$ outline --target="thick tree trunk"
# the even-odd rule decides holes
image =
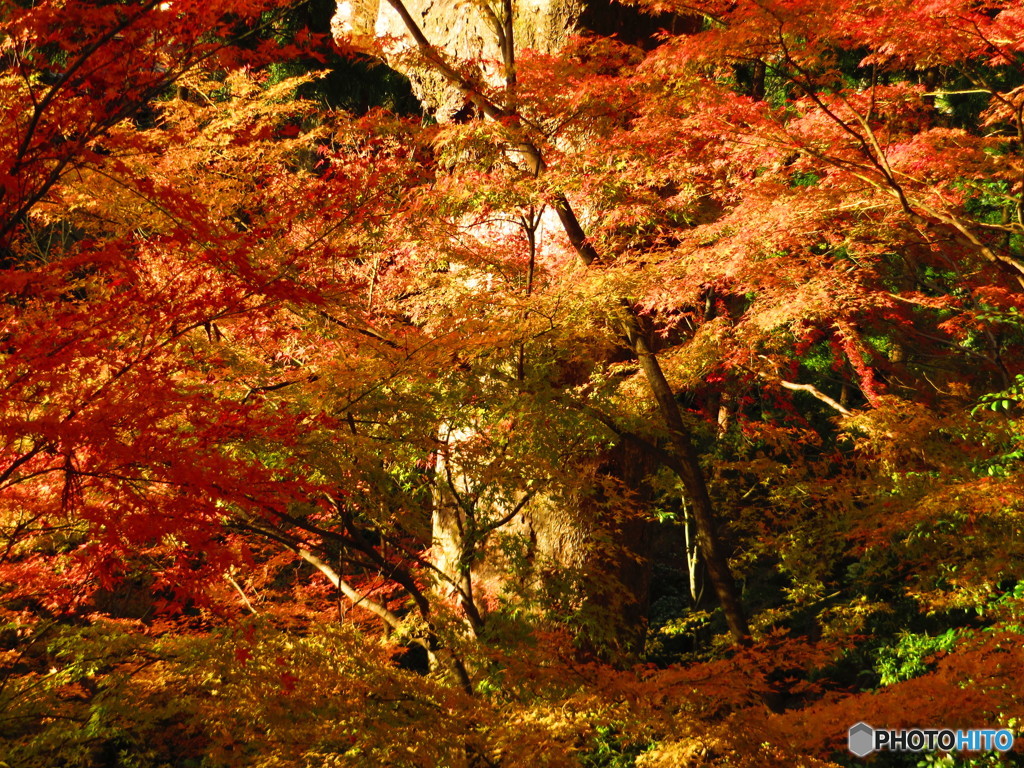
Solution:
[[[708,576],[721,605],[734,641],[742,646],[750,643],[750,634],[737,589],[721,544],[715,512],[707,488],[697,452],[682,417],[681,411],[656,355],[647,343],[633,304],[624,298],[619,300],[618,315],[627,342],[637,357],[644,376],[656,400],[661,418],[669,434],[669,450],[664,453],[665,462],[679,477],[691,502],[699,546],[703,552]],[[492,119],[513,120],[517,118],[513,102],[502,107],[484,95],[476,84],[462,76],[428,40],[401,0],[386,0],[402,20],[426,62],[465,93],[484,115]],[[552,203],[560,221],[581,263],[588,268],[599,259],[599,255],[587,236],[569,201],[563,194],[558,194]],[[538,177],[546,166],[540,148],[526,138],[515,143],[529,171]],[[514,50],[514,41],[505,39],[506,50]],[[506,75],[512,63],[506,61]]]

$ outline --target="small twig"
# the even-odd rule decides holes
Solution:
[[[239,594],[243,602],[250,612],[255,615],[259,615],[259,612],[253,605],[238,582],[237,582],[229,572],[224,574],[224,578],[229,582]]]

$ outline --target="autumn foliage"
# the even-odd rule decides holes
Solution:
[[[321,3],[44,0],[0,5],[0,766],[851,766],[846,729],[860,719],[884,727],[1021,728],[1024,520],[1024,9],[1009,0],[639,2],[620,11],[665,22],[657,35],[577,35],[557,54],[518,49],[512,36],[517,3],[472,2],[464,10],[493,20],[504,57],[481,68],[424,36],[408,13],[408,41],[329,38]],[[466,120],[439,123],[380,93],[344,112],[317,96],[340,70],[382,85],[382,63],[430,72],[467,100]],[[874,765],[1012,765],[1010,756],[879,754]]]

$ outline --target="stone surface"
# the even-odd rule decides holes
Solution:
[[[451,60],[464,63],[487,83],[498,84],[502,79],[501,54],[492,22],[483,8],[483,0],[405,0],[406,7],[431,43]],[[423,104],[426,111],[442,121],[459,114],[466,104],[463,94],[437,73],[403,64],[401,56],[412,48],[412,42],[402,21],[387,0],[340,0],[331,26],[336,38],[344,35],[369,36],[392,40],[387,47],[388,63],[410,78],[414,92]],[[558,50],[571,34],[579,30],[579,21],[584,11],[583,0],[520,0],[516,5],[514,29],[517,50],[528,48],[546,52]]]

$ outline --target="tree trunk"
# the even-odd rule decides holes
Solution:
[[[656,356],[646,341],[633,304],[627,298],[619,299],[618,316],[629,347],[637,356],[642,372],[650,387],[669,438],[669,450],[665,452],[666,463],[679,477],[692,504],[698,543],[704,555],[708,575],[724,612],[731,635],[738,645],[750,644],[750,633],[735,584],[720,542],[717,520],[696,450],[685,424],[678,404]],[[401,18],[423,57],[429,65],[460,89],[490,119],[515,121],[514,103],[503,107],[489,99],[476,84],[461,75],[427,39],[401,0],[386,0]],[[582,265],[589,267],[599,260],[599,255],[588,237],[566,196],[559,193],[551,203]],[[529,172],[538,177],[546,168],[540,148],[526,138],[515,141],[516,150],[521,153]],[[515,41],[505,40],[506,48],[512,48]]]
[[[657,402],[660,414],[669,433],[671,467],[680,478],[691,503],[697,532],[698,545],[703,554],[709,578],[721,605],[732,637],[737,644],[745,645],[750,643],[750,633],[737,589],[725,556],[717,529],[717,520],[696,449],[685,426],[680,409],[655,353],[649,348],[632,305],[624,298],[620,301],[623,325],[626,337],[637,356],[643,373]]]

